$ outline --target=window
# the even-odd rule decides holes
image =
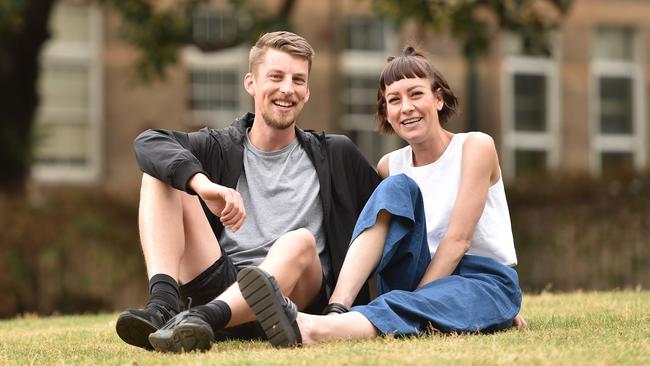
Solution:
[[[378,75],[374,75],[370,76],[366,75],[346,75],[345,78],[343,100],[344,98],[345,113],[348,115],[373,115],[375,110],[376,100],[376,96],[378,85]]]
[[[383,155],[402,146],[403,142],[395,135],[379,135],[375,127],[374,116],[379,75],[385,64],[386,56],[396,50],[394,32],[384,21],[376,18],[355,16],[346,18],[345,32],[345,45],[342,55],[341,102],[343,107],[341,117],[341,126],[345,132],[356,144],[371,164],[376,164]]]
[[[367,17],[348,17],[346,21],[346,50],[357,50],[382,52],[386,50],[386,38],[385,40],[386,27],[385,23],[378,19]]]
[[[248,70],[247,60],[249,54],[245,46],[210,52],[205,52],[196,47],[187,47],[183,53],[183,57],[188,67],[188,113],[187,120],[189,124],[197,127],[202,126],[208,126],[216,128],[226,127],[237,117],[245,113],[249,108],[251,99],[243,87],[243,78]],[[228,42],[231,38],[236,37],[237,27],[237,22],[234,14],[224,11],[215,11],[207,8],[203,8],[193,15],[193,33],[194,41],[202,47],[207,45],[207,49],[222,42]]]
[[[238,22],[236,17],[232,12],[224,11],[218,11],[203,7],[193,14],[192,19],[192,34],[194,42],[202,48],[214,48],[226,44],[231,44],[236,40],[238,32]]]
[[[250,98],[243,86],[243,76],[248,72],[248,51],[245,46],[224,49],[217,51],[205,51],[226,44],[231,44],[237,36],[238,28],[238,22],[235,14],[226,10],[217,10],[206,7],[202,7],[192,15],[192,34],[194,41],[201,49],[194,47],[186,47],[183,52],[183,58],[188,68],[188,93],[187,98],[188,110],[187,123],[195,127],[204,126],[219,128],[229,126],[235,118],[248,111],[250,104]]]
[[[645,137],[643,118],[644,113],[643,109],[644,91],[639,40],[634,29],[620,27],[603,27],[595,29],[592,67],[593,73],[592,112],[592,171],[597,174],[613,174],[619,171],[638,169],[645,167]]]
[[[239,109],[239,79],[236,70],[220,69],[203,69],[198,67],[190,71],[191,92],[190,99],[190,105],[193,110],[235,110]]]
[[[517,149],[514,151],[515,169],[518,177],[527,176],[533,176],[546,171],[547,161],[547,152],[543,150],[521,149]]]
[[[38,84],[38,89],[41,100],[37,111],[35,129],[35,163],[32,170],[34,178],[40,181],[59,182],[90,182],[98,179],[101,171],[101,143],[100,134],[102,107],[101,61],[100,57],[101,37],[101,13],[97,7],[79,4],[61,2],[56,4],[51,21],[53,37],[46,45],[41,62],[41,72]]]
[[[543,174],[548,170],[557,167],[559,160],[559,84],[555,57],[526,48],[521,37],[509,33],[505,38],[506,55],[504,60],[503,77],[504,94],[502,99],[504,121],[503,125],[504,143],[502,156],[505,177],[510,179],[520,177]]]
[[[629,173],[634,171],[634,156],[632,153],[620,152],[603,152],[600,154],[601,166],[601,172],[603,176],[615,176],[621,174]]]
[[[195,126],[207,126],[218,128],[229,126],[235,118],[243,114],[249,109],[250,97],[246,92],[243,85],[243,76],[247,73],[248,64],[241,60],[247,60],[247,51],[244,47],[232,48],[216,52],[203,52],[191,46],[184,51],[184,58],[188,65],[188,104],[189,114],[187,119],[189,124]]]

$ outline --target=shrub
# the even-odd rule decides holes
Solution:
[[[538,179],[520,182],[510,186],[507,191],[514,236],[519,260],[518,270],[522,287],[530,291],[552,289],[565,291],[577,289],[594,290],[635,287],[640,286],[646,288],[650,285],[650,176],[645,175],[620,177],[611,179],[595,180],[588,177],[569,177]]]
[[[0,195],[0,229],[2,233],[2,245],[0,249],[0,290],[3,295],[0,299],[0,318],[23,312],[32,312],[48,314],[56,311],[65,313],[106,310],[125,304],[133,304],[143,299],[146,288],[146,276],[137,233],[137,206],[131,202],[124,202],[107,194],[74,189],[69,191],[51,193],[37,203],[30,202],[23,198],[11,198]]]

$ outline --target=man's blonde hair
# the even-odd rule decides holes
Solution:
[[[294,56],[302,57],[308,59],[309,70],[311,70],[311,65],[315,52],[309,43],[302,37],[287,31],[277,31],[262,35],[251,49],[249,55],[249,72],[253,72],[254,68],[261,63],[266,52],[270,48],[285,52]]]

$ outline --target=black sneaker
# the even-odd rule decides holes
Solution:
[[[300,331],[296,320],[298,312],[296,305],[289,299],[283,296],[279,285],[273,276],[258,267],[247,267],[238,272],[237,279],[239,288],[244,298],[256,317],[271,344],[276,347],[284,347],[299,346],[302,342]]]
[[[172,352],[176,353],[189,352],[194,350],[205,351],[209,350],[214,339],[214,334],[211,327],[205,319],[196,311],[191,309],[178,314],[171,319],[160,329],[149,335],[149,342],[157,352]]]
[[[150,303],[143,309],[128,309],[119,315],[116,324],[116,331],[119,337],[125,342],[131,345],[149,350],[153,350],[153,346],[149,343],[148,336],[159,329],[179,312],[159,304]]]

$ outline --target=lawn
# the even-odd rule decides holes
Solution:
[[[491,335],[435,335],[397,339],[389,337],[366,341],[340,341],[306,348],[277,350],[262,342],[230,342],[214,345],[210,352],[173,355],[145,351],[123,344],[114,332],[116,314],[41,317],[29,316],[0,321],[0,365],[52,364],[61,365],[83,364],[140,365],[197,365],[216,364],[259,365],[384,365],[407,364],[512,364],[569,365],[584,364],[605,365],[622,364],[639,365],[650,364],[650,292],[646,291],[527,295],[524,300],[522,313],[528,321],[530,329],[526,331],[511,330]]]

